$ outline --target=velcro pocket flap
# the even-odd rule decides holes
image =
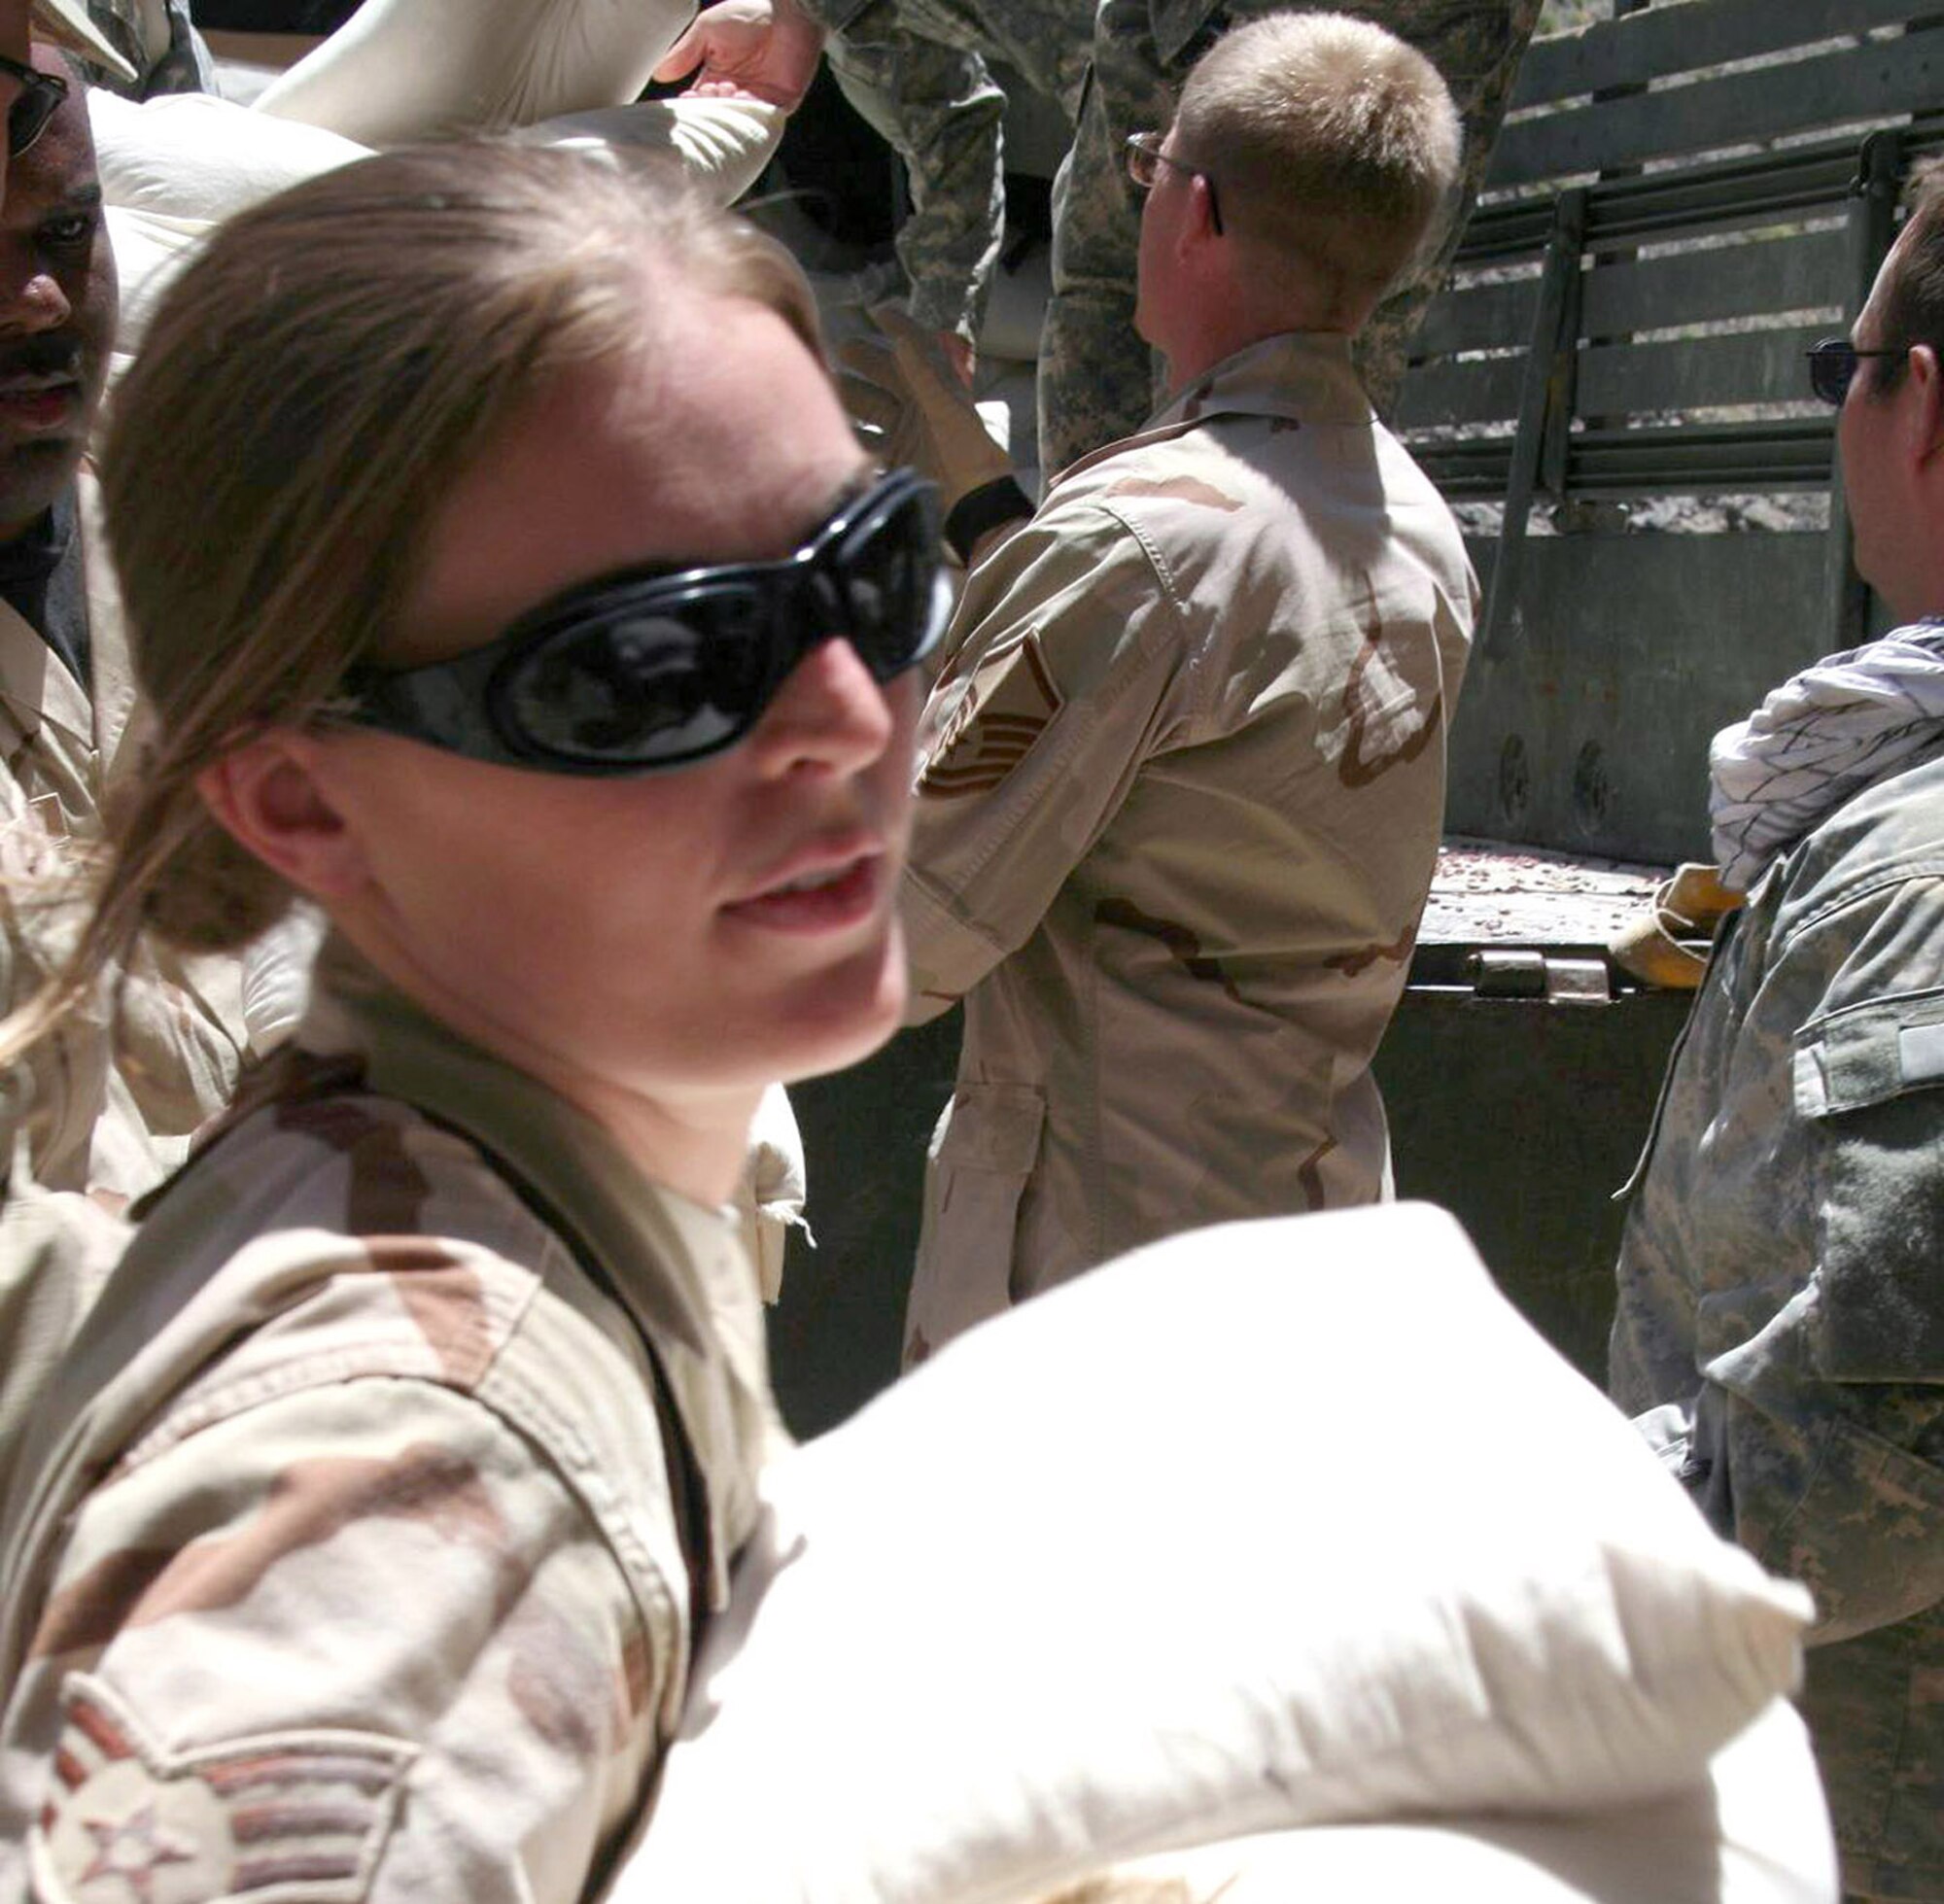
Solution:
[[[1840,1011],[1811,1022],[1797,1036],[1793,1069],[1793,1093],[1797,1114],[1806,1118],[1820,1118],[1884,1102],[1910,1090],[1944,1086],[1944,989],[1898,994]]]
[[[1944,1305],[1937,1300],[1939,1261],[1944,1261],[1944,989],[1894,994],[1832,1014],[1798,1033],[1793,1081],[1796,1111],[1809,1125],[1808,1155],[1814,1177],[1816,1261],[1820,1283],[1813,1355],[1822,1376],[1836,1381],[1944,1382]]]

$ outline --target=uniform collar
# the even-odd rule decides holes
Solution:
[[[92,679],[92,729],[105,772],[115,773],[125,755],[132,759],[147,732],[147,718],[137,716],[137,690],[128,640],[125,612],[112,563],[101,553],[108,549],[100,486],[91,464],[84,462],[77,482],[77,514],[89,625],[90,669]]]
[[[0,698],[16,710],[20,726],[29,732],[46,722],[58,728],[72,744],[89,753],[97,751],[93,708],[83,686],[45,640],[11,604],[0,599]]]
[[[1056,481],[1061,482],[1133,444],[1168,438],[1223,415],[1281,418],[1306,426],[1370,428],[1376,418],[1352,360],[1349,339],[1339,333],[1286,332],[1257,342],[1230,356],[1169,398],[1140,431],[1075,461]]]
[[[130,728],[135,696],[133,673],[125,641],[122,605],[108,562],[87,559],[102,534],[99,487],[85,466],[76,488],[77,533],[81,538],[89,625],[92,697],[43,639],[9,604],[0,600],[0,697],[28,717],[22,727],[48,722],[61,730],[76,747],[95,755],[104,770],[113,764]]]

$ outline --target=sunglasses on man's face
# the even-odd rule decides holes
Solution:
[[[1908,355],[1908,348],[1859,350],[1846,337],[1828,337],[1821,340],[1806,351],[1811,388],[1816,397],[1834,407],[1843,405],[1861,360],[1868,358],[1900,358]]]
[[[35,144],[68,94],[68,81],[57,75],[45,73],[11,57],[0,54],[0,72],[16,80],[21,88],[7,111],[7,151],[10,156],[19,156]]]
[[[939,561],[939,515],[934,486],[909,470],[895,470],[844,502],[795,554],[780,560],[702,567],[645,565],[582,584],[524,614],[498,640],[445,661],[396,673],[361,667],[348,675],[338,716],[493,764],[586,776],[630,775],[678,767],[730,747],[749,733],[798,662],[826,639],[850,640],[876,681],[885,682],[925,656],[942,634],[950,603]]]

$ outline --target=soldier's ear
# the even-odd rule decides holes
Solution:
[[[327,777],[319,774],[320,749],[330,744],[317,735],[291,728],[270,728],[243,741],[197,776],[197,790],[213,816],[248,850],[307,894],[324,901],[348,898],[366,883],[367,868],[360,841],[327,792]]]
[[[1905,418],[1912,455],[1922,464],[1944,468],[1944,368],[1933,346],[1919,343],[1910,349],[1906,372],[1909,402]]]
[[[1198,172],[1187,178],[1195,218],[1196,234],[1205,239],[1227,235],[1214,187],[1205,175]]]

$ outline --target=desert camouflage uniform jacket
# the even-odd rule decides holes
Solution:
[[[14,1464],[0,1532],[0,1898],[104,1904],[250,1897],[540,1903],[583,1897],[633,1828],[680,1707],[698,1620],[725,1596],[728,1566],[753,1524],[755,1472],[773,1436],[756,1292],[731,1218],[652,1186],[592,1125],[529,1079],[459,1041],[328,948],[317,996],[295,1042],[259,1071],[220,1133],[161,1194],[75,1341]]]
[[[144,952],[138,956],[115,1004],[105,995],[91,1015],[42,1046],[0,1083],[0,1181],[6,1177],[17,1132],[26,1124],[34,1177],[49,1188],[89,1190],[116,1203],[149,1189],[185,1156],[190,1135],[226,1103],[241,1062],[244,1034],[240,968],[236,963]],[[77,920],[73,907],[52,903],[60,881],[102,837],[102,799],[113,777],[132,771],[141,739],[132,724],[137,694],[123,638],[121,603],[105,560],[94,484],[84,478],[80,491],[90,640],[91,691],[83,687],[37,631],[0,602],[0,1012],[26,1002],[58,961]]]
[[[914,210],[897,233],[897,255],[910,282],[913,318],[927,328],[976,336],[999,249],[1004,212],[1002,125],[1006,102],[986,62],[998,58],[1059,107],[1070,125],[1076,117],[1089,63],[1094,0],[808,0],[805,10],[830,32],[828,61],[849,99],[907,162]]]
[[[1476,592],[1455,523],[1428,480],[1372,415],[1340,338],[1285,334],[1219,364],[1132,437],[1074,466],[1032,519],[973,571],[953,628],[955,649],[929,705],[905,912],[920,1006],[966,996],[965,1038],[955,1092],[934,1152],[906,1347],[915,1355],[1009,1302],[1143,1241],[1207,1222],[1374,1200],[1387,1181],[1385,1119],[1369,1064],[1403,986],[1441,831],[1446,722],[1465,664]]]
[[[1944,1900],[1944,750],[1852,798],[1775,862],[1727,929],[1670,1070],[1622,1238],[1612,1390],[1688,1482],[1711,1519],[1776,1573],[1805,1579],[1819,1601],[1805,1698],[1844,1855],[1846,1891],[1874,1898]]]

